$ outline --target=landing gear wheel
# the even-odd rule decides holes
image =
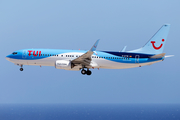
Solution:
[[[89,69],[86,73],[87,75],[91,75],[92,73]]]
[[[20,68],[20,71],[23,71],[23,68]]]
[[[84,76],[85,75],[87,71],[83,69],[81,72]]]

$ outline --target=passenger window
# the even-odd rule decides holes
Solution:
[[[63,57],[63,55],[60,56]]]

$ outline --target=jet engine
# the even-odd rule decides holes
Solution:
[[[72,68],[71,61],[63,60],[57,60],[55,64],[55,68],[58,69],[65,69],[70,70]]]

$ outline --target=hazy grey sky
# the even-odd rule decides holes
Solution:
[[[0,1],[0,57],[1,63],[0,72],[0,103],[180,103],[180,65],[179,61],[180,43],[180,1],[178,0],[124,0],[91,0],[87,1],[83,0],[48,0],[50,1],[41,0],[18,1],[9,0]],[[166,44],[164,51],[168,55],[176,55],[172,58],[167,58],[162,62],[139,68],[112,70],[106,69],[92,70],[93,74],[90,76],[85,76],[81,75],[80,71],[70,71],[55,69],[55,67],[25,66],[23,72],[19,72],[19,66],[16,66],[5,59],[5,56],[16,50],[28,48],[73,49],[90,49],[96,40],[100,39],[97,50],[105,50],[118,51],[127,45],[127,50],[132,50],[143,46],[160,27],[166,23],[171,24],[170,32]]]

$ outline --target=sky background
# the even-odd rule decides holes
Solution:
[[[9,103],[116,103],[120,104],[129,103],[180,103],[180,76],[179,65],[180,37],[180,0],[128,0],[91,0],[87,1],[81,0],[33,0],[26,1],[22,0],[0,0],[0,58],[0,104]],[[172,24],[170,30],[164,51],[168,55],[175,55],[174,57],[165,59],[163,62],[157,63],[150,66],[146,66],[139,68],[111,70],[109,69],[92,70],[92,76],[83,75],[78,71],[70,71],[55,69],[55,67],[24,66],[24,71],[20,73],[19,67],[10,62],[5,59],[6,56],[19,49],[34,48],[65,49],[74,49],[89,50],[97,39],[101,39],[100,40],[97,50],[120,51],[123,47],[127,45],[127,50],[132,50],[142,47],[161,26],[166,23]]]

